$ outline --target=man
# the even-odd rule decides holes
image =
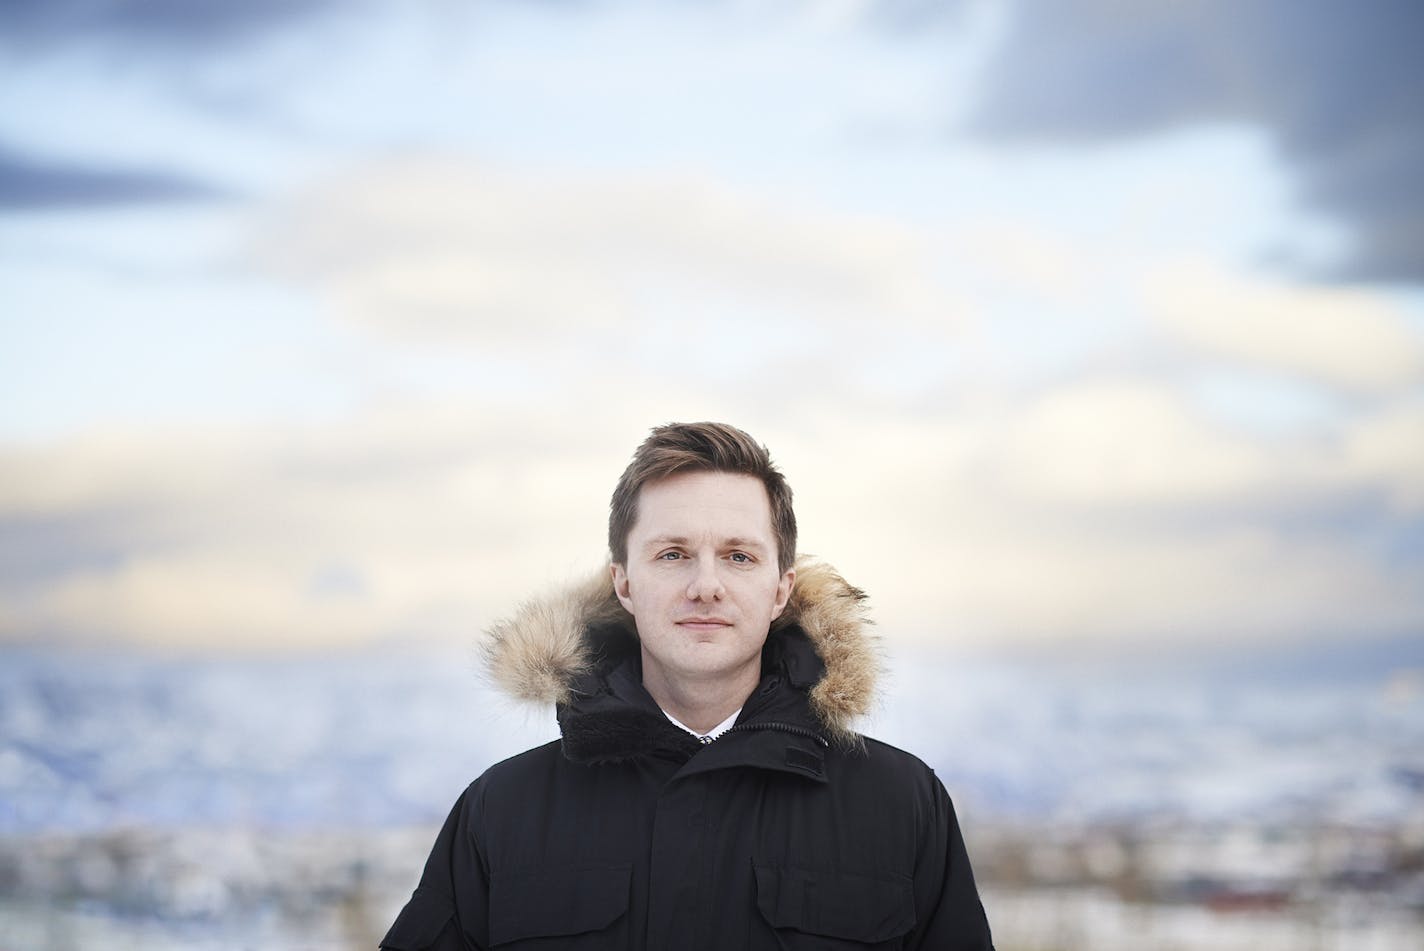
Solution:
[[[911,948],[991,951],[990,935],[950,799],[930,769],[913,756],[852,732],[851,720],[869,706],[876,666],[858,591],[825,566],[795,559],[796,527],[789,487],[763,447],[731,425],[701,423],[660,426],[638,449],[612,497],[609,534],[612,568],[581,589],[530,604],[489,633],[488,656],[495,681],[521,698],[555,702],[562,739],[493,766],[466,789],[440,832],[418,887],[381,945],[389,950]]]

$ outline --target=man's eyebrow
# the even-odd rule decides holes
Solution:
[[[669,535],[662,535],[648,539],[646,545],[677,544],[686,544],[688,540],[685,536]]]

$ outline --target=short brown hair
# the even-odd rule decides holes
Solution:
[[[610,501],[609,548],[614,563],[627,564],[627,538],[637,519],[639,492],[644,485],[682,472],[707,471],[747,474],[758,478],[765,487],[770,505],[772,525],[777,545],[779,569],[784,573],[795,561],[797,530],[791,490],[785,478],[773,464],[767,449],[742,430],[724,423],[699,422],[695,423],[674,423],[654,428],[637,450],[618,482]]]

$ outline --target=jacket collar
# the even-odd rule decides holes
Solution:
[[[558,705],[567,743],[570,713],[612,715],[601,724],[613,731],[612,748],[634,741],[634,734],[647,738],[637,726],[646,705],[673,734],[654,729],[654,743],[679,747],[677,734],[696,745],[697,741],[666,720],[650,700],[629,704],[627,662],[638,655],[634,623],[615,595],[607,567],[583,583],[525,603],[510,617],[487,630],[482,649],[491,680],[516,699]],[[852,721],[870,711],[881,663],[864,609],[865,594],[824,563],[800,557],[795,585],[786,609],[773,625],[763,657],[765,677],[778,678],[798,695],[797,704],[810,713],[807,726],[839,743],[857,743]],[[633,686],[646,697],[635,673]],[[747,709],[743,721],[757,712]]]
[[[800,627],[780,628],[763,653],[764,672],[758,688],[748,697],[734,726],[706,747],[698,739],[669,721],[643,687],[638,652],[630,651],[608,671],[593,670],[579,678],[570,700],[557,706],[564,755],[578,763],[596,764],[623,761],[643,756],[657,756],[683,764],[679,776],[735,766],[752,766],[785,771],[823,780],[825,729],[810,710],[807,688],[819,680],[826,670]]]

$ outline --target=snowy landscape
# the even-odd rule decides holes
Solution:
[[[867,731],[918,753],[937,769],[958,804],[1001,951],[1137,948],[1417,948],[1424,933],[1424,681],[1413,666],[1380,664],[1279,673],[1163,663],[1096,667],[978,661],[906,653],[889,672],[885,702]],[[463,786],[491,762],[555,735],[552,716],[497,700],[481,685],[471,653],[359,654],[279,660],[195,659],[10,650],[0,680],[0,949],[116,947],[372,947],[413,886],[436,827]]]

